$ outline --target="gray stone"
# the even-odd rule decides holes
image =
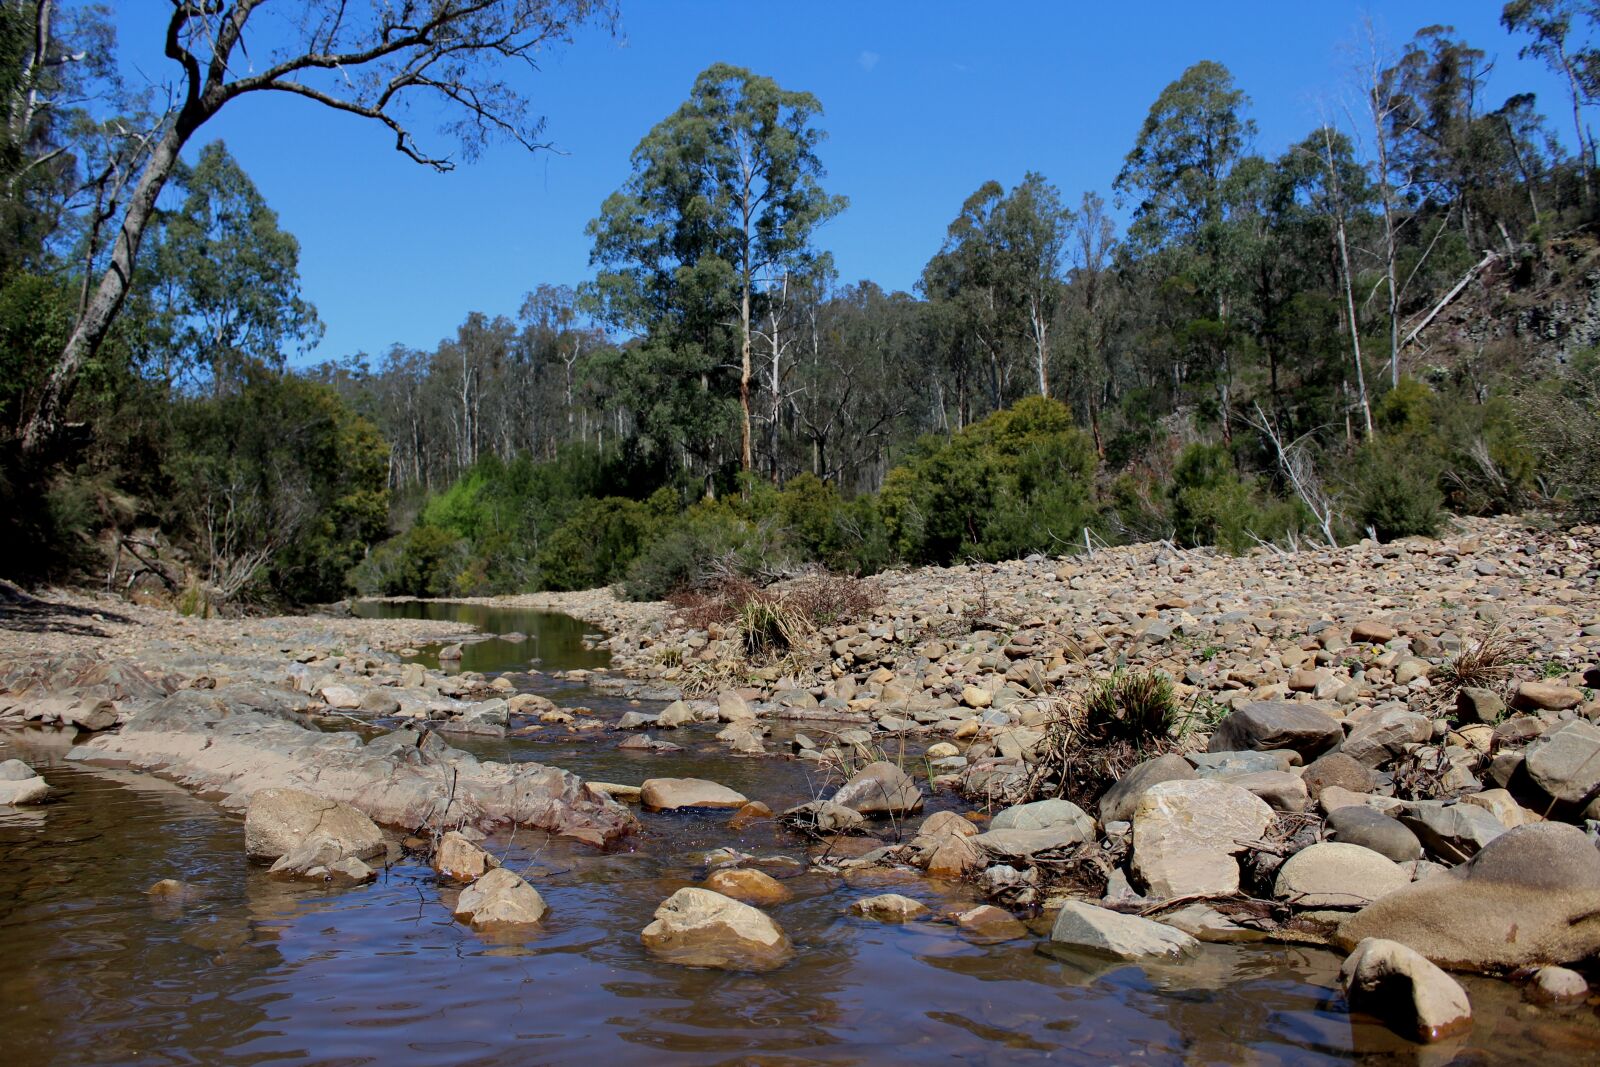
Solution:
[[[30,766],[22,760],[13,758],[0,762],[0,781],[8,781],[13,782],[22,781],[37,777],[37,772]]]
[[[1414,832],[1401,822],[1366,805],[1350,805],[1336,808],[1328,813],[1326,823],[1330,840],[1367,848],[1397,863],[1404,863],[1421,859],[1423,852],[1422,845]]]
[[[1040,829],[998,829],[979,834],[970,839],[970,843],[996,859],[1026,860],[1041,852],[1081,844],[1091,839],[1077,824],[1060,823]]]
[[[1094,820],[1075,804],[1059,797],[1010,807],[995,815],[990,825],[990,830],[1040,830],[1062,825],[1069,825],[1075,828],[1083,841],[1093,837],[1095,825]]]
[[[830,801],[818,800],[789,809],[781,813],[780,820],[798,831],[820,834],[848,833],[861,829],[865,824],[864,816],[852,809]]]
[[[538,891],[518,875],[500,866],[488,871],[461,892],[454,913],[456,917],[468,921],[475,928],[491,928],[538,923],[549,909]]]
[[[1284,702],[1257,702],[1243,705],[1224,718],[1211,738],[1208,751],[1215,752],[1246,750],[1263,751],[1288,749],[1297,752],[1304,761],[1309,761],[1338,746],[1344,737],[1343,728],[1331,715],[1306,705]]]
[[[1188,754],[1187,758],[1194,766],[1199,777],[1223,780],[1239,775],[1263,772],[1286,772],[1301,763],[1298,753],[1292,750],[1275,750],[1271,751],[1220,751]]]
[[[1274,896],[1302,908],[1360,908],[1387,894],[1410,884],[1411,878],[1399,864],[1377,852],[1356,844],[1329,841],[1313,844],[1290,857],[1279,870],[1274,886]]]
[[[1226,781],[1245,789],[1264,800],[1276,811],[1294,813],[1304,812],[1308,808],[1309,800],[1307,788],[1299,776],[1283,771],[1261,771],[1227,777]]]
[[[795,952],[787,934],[769,917],[753,907],[709,890],[691,887],[678,890],[657,908],[653,921],[640,934],[645,947],[659,957],[678,965],[754,972],[771,971],[787,962]]]
[[[1425,716],[1407,711],[1394,710],[1375,714],[1359,722],[1351,731],[1340,751],[1368,767],[1377,767],[1405,751],[1405,746],[1428,741],[1432,736],[1432,723]]]
[[[1165,898],[1194,894],[1227,895],[1238,892],[1240,871],[1234,855],[1262,836],[1274,817],[1270,806],[1246,790],[1226,783],[1201,780],[1164,782],[1147,789],[1134,812],[1132,872],[1143,882],[1151,896]]]
[[[889,893],[858,899],[850,905],[850,912],[863,917],[880,921],[903,922],[918,918],[928,913],[927,906],[911,898],[898,894]]]
[[[1199,952],[1199,943],[1192,936],[1172,927],[1135,916],[1125,915],[1074,899],[1064,904],[1053,925],[1050,940],[1054,944],[1130,960],[1183,957]]]
[[[910,777],[892,763],[885,761],[878,761],[868,765],[854,775],[832,798],[834,802],[853,809],[863,814],[901,814],[919,811],[923,805],[922,794]]]
[[[1566,804],[1583,805],[1600,792],[1600,729],[1582,720],[1574,719],[1549,732],[1530,744],[1524,751],[1524,767],[1529,777],[1548,797]]]
[[[1411,829],[1429,852],[1449,863],[1461,862],[1473,856],[1491,841],[1506,832],[1506,828],[1488,811],[1475,805],[1449,804],[1439,801],[1408,802],[1397,815],[1400,821]]]
[[[1456,717],[1463,725],[1472,724],[1496,724],[1507,709],[1505,702],[1498,693],[1488,689],[1476,687],[1462,687],[1456,694]]]
[[[1366,765],[1340,750],[1323,755],[1307,766],[1301,776],[1311,797],[1318,798],[1325,787],[1331,786],[1357,793],[1370,793],[1374,784],[1372,772]]]
[[[658,811],[688,808],[738,809],[748,802],[747,797],[721,784],[702,779],[686,778],[653,778],[641,783],[641,803],[647,810]]]
[[[1114,784],[1100,799],[1099,808],[1102,823],[1131,820],[1139,799],[1148,788],[1160,782],[1194,780],[1198,777],[1193,768],[1184,757],[1175,753],[1170,753],[1137,765]]]
[[[251,858],[275,860],[312,839],[326,839],[338,847],[338,857],[347,856],[366,859],[383,853],[386,849],[382,833],[369,817],[351,805],[295,789],[262,789],[254,794],[247,809],[245,824],[246,851]]]

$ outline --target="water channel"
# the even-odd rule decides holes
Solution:
[[[765,823],[731,832],[725,815],[642,814],[643,832],[606,854],[524,831],[491,839],[490,846],[541,890],[552,911],[537,933],[509,938],[475,933],[450,917],[454,892],[409,854],[364,889],[326,891],[279,883],[245,861],[240,819],[151,776],[86,769],[65,760],[66,736],[32,730],[7,733],[5,754],[28,758],[60,792],[47,808],[0,818],[0,1064],[545,1064],[1059,1063],[1076,1064],[1593,1063],[1600,1052],[1600,1024],[1592,1007],[1543,1008],[1525,1004],[1510,983],[1466,978],[1477,1021],[1470,1036],[1425,1050],[1344,1011],[1335,989],[1340,956],[1321,949],[1277,945],[1213,946],[1183,964],[1144,967],[1036,954],[1037,938],[992,945],[970,943],[949,923],[877,924],[846,913],[852,899],[890,889],[924,900],[938,913],[976,900],[961,887],[887,873],[843,879],[805,872],[806,844]],[[719,848],[746,852],[796,894],[768,910],[798,945],[796,960],[762,976],[680,968],[650,958],[637,937],[658,903],[677,888],[701,881]],[[677,731],[684,752],[649,756],[617,750],[618,732],[572,735],[555,727],[535,736],[467,745],[484,757],[540,760],[617,783],[664,775],[712,777],[778,809],[815,795],[814,773],[797,760],[733,758],[707,731]],[[494,633],[523,632],[529,641],[467,644],[464,669],[499,671],[603,666],[576,619],[471,605],[413,602],[361,609],[470,622]],[[608,720],[640,705],[539,674],[530,688]],[[191,882],[201,894],[180,902],[151,899],[144,890],[162,877]]]

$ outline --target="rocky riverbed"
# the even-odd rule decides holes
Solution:
[[[464,890],[454,913],[474,929],[536,929],[549,920],[539,881],[508,869],[497,834],[523,827],[605,850],[645,848],[662,820],[686,813],[726,828],[729,853],[637,918],[639,947],[669,966],[765,973],[805,966],[806,938],[785,927],[791,890],[736,846],[748,826],[800,847],[806,877],[916,892],[856,893],[847,910],[861,922],[948,923],[975,944],[1025,944],[1096,975],[1127,965],[1181,969],[1218,945],[1325,945],[1349,956],[1337,981],[1348,1009],[1381,1018],[1407,1041],[1471,1042],[1478,972],[1513,978],[1528,1001],[1580,1032],[1596,1023],[1588,982],[1600,948],[1600,654],[1600,531],[1468,519],[1446,538],[1234,558],[1157,543],[1057,558],[889,574],[875,579],[877,607],[820,626],[790,649],[752,661],[734,623],[693,627],[669,605],[620,603],[608,591],[495,598],[479,607],[566,613],[601,629],[612,669],[449,673],[457,644],[509,640],[438,621],[345,616],[197,621],[74,594],[22,599],[6,607],[0,720],[75,733],[74,764],[153,771],[245,815],[250,854],[294,885],[361,885],[409,854]],[[1176,715],[1160,735],[1106,754],[1082,744],[1082,695],[1108,678],[1169,678]],[[0,765],[0,788],[49,815],[48,782],[22,762]],[[617,780],[587,781],[514,748],[569,743],[572,759]],[[443,672],[413,661],[422,646],[435,646]],[[550,698],[564,685],[605,710]],[[633,763],[596,762],[595,745]]]

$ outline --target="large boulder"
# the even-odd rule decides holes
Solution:
[[[1532,965],[1579,961],[1600,950],[1600,853],[1581,830],[1566,824],[1547,822],[1517,827],[1498,836],[1465,864],[1390,893],[1341,923],[1336,940],[1348,949],[1370,936],[1401,941],[1443,967],[1467,970],[1500,970]]]
[[[876,761],[861,769],[831,798],[833,802],[850,808],[863,814],[901,814],[919,811],[923,805],[923,796],[913,780],[894,764],[887,761]]]
[[[654,778],[642,782],[640,796],[642,805],[648,810],[659,811],[693,808],[739,809],[749,802],[747,797],[725,786],[708,780],[689,778]]]
[[[1191,781],[1198,777],[1193,767],[1184,757],[1176,753],[1168,754],[1140,763],[1123,776],[1103,794],[1099,802],[1099,810],[1102,823],[1131,820],[1138,801],[1151,786],[1167,781]]]
[[[1286,702],[1268,701],[1245,704],[1224,718],[1212,736],[1208,747],[1211,752],[1242,750],[1266,751],[1291,750],[1299,754],[1303,761],[1308,762],[1338,746],[1345,737],[1339,721],[1327,713],[1306,705]]]
[[[460,893],[454,912],[456,917],[469,922],[474,928],[497,927],[532,924],[541,921],[548,909],[540,893],[522,878],[506,868],[500,867],[488,871]]]
[[[1053,925],[1050,938],[1051,944],[1130,960],[1174,958],[1190,955],[1199,951],[1199,942],[1188,934],[1169,926],[1136,916],[1125,915],[1081,901],[1071,900],[1064,904]]]
[[[1470,858],[1492,841],[1504,833],[1506,829],[1492,813],[1482,807],[1458,803],[1448,804],[1441,801],[1417,801],[1407,803],[1398,813],[1399,820],[1413,831],[1428,851],[1447,862],[1456,863]]]
[[[706,889],[686,888],[677,891],[657,908],[653,921],[640,934],[647,949],[661,958],[681,965],[756,972],[773,970],[792,958],[794,949],[788,937],[772,919],[751,906]]]
[[[1094,820],[1075,804],[1064,799],[1054,798],[1009,807],[995,815],[990,825],[991,830],[1043,830],[1063,826],[1072,826],[1082,840],[1092,839],[1095,829]]]
[[[1401,822],[1366,805],[1348,805],[1336,808],[1328,813],[1326,820],[1329,841],[1349,844],[1368,849],[1397,863],[1411,862],[1422,858],[1423,848],[1415,833]]]
[[[1274,887],[1275,897],[1302,908],[1360,908],[1385,895],[1410,884],[1410,875],[1391,859],[1360,845],[1330,841],[1313,844],[1290,857],[1279,870]]]
[[[311,839],[326,839],[338,845],[342,855],[365,859],[384,853],[386,848],[381,830],[368,816],[350,805],[296,789],[262,789],[252,796],[245,818],[245,839],[247,855],[258,860],[275,860]]]
[[[1196,894],[1229,896],[1239,890],[1240,871],[1235,856],[1251,841],[1259,840],[1275,816],[1266,803],[1243,788],[1218,781],[1166,781],[1146,790],[1133,815],[1133,871],[1153,896],[1166,898]]]
[[[1372,938],[1359,942],[1341,968],[1340,978],[1349,1008],[1381,1017],[1391,1027],[1410,1038],[1427,1044],[1471,1028],[1471,1007],[1462,986],[1419,953],[1397,941]]]

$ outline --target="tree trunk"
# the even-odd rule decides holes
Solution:
[[[81,367],[99,347],[126,298],[140,243],[162,188],[174,169],[185,141],[200,122],[191,103],[157,144],[133,193],[112,250],[111,261],[77,323],[47,381],[38,405],[23,428],[21,446],[24,456],[36,456],[58,432]]]

